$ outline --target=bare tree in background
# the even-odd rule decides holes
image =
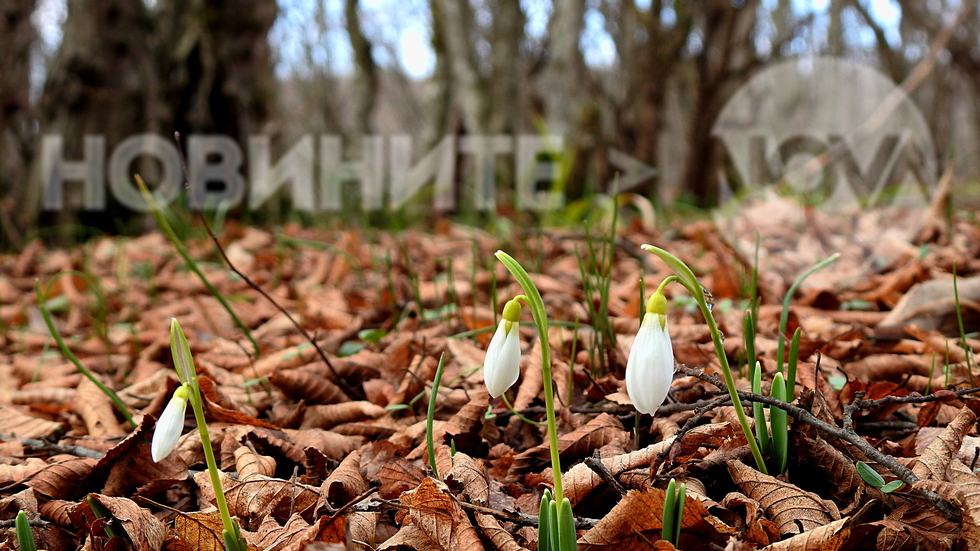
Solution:
[[[362,27],[358,0],[345,0],[344,12],[345,16],[346,28],[353,54],[355,70],[353,91],[351,95],[355,115],[354,120],[355,127],[352,134],[353,144],[359,144],[357,138],[372,131],[372,118],[379,90],[379,70],[375,62],[372,51],[372,44],[365,34]]]
[[[0,5],[0,61],[0,191],[5,197],[0,198],[0,248],[19,245],[23,236],[15,219],[16,205],[22,205],[27,191],[22,182],[26,181],[29,167],[33,154],[33,133],[31,128],[30,79],[31,49],[37,36],[30,19],[35,8],[36,0],[10,0]]]

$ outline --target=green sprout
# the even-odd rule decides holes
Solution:
[[[677,547],[681,531],[686,495],[686,484],[682,483],[678,486],[672,477],[668,484],[664,500],[664,506],[662,520],[662,539],[669,541],[675,547]]]
[[[904,482],[900,480],[895,480],[886,484],[884,479],[880,474],[865,463],[861,461],[857,461],[855,466],[862,479],[869,485],[880,490],[884,493],[888,494],[897,490],[903,486]]]
[[[16,515],[15,522],[15,529],[19,547],[21,551],[36,551],[36,545],[30,525],[26,513],[22,510]]]

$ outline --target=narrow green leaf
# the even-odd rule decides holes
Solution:
[[[680,534],[683,523],[683,514],[685,506],[686,494],[686,483],[681,483],[678,490],[676,508],[677,512],[676,514],[674,531],[672,544],[676,547],[679,543]]]
[[[550,504],[552,500],[550,491],[546,489],[542,498],[539,511],[538,538],[538,551],[552,551],[551,537]]]
[[[772,454],[777,473],[785,472],[788,458],[788,415],[786,411],[775,407],[769,407],[770,421],[772,436]],[[772,383],[771,393],[772,397],[785,402],[787,397],[786,384],[781,373],[776,373]]]
[[[753,414],[755,421],[755,429],[761,451],[763,455],[769,455],[771,450],[767,423],[765,416],[765,405],[754,401],[753,406]],[[757,361],[752,380],[752,392],[756,394],[761,394],[761,364]]]
[[[431,467],[434,479],[441,480],[439,474],[436,462],[433,434],[434,418],[434,412],[438,394],[438,390],[441,382],[445,360],[445,352],[441,356],[435,373],[427,411],[426,432],[427,448]]]
[[[192,383],[197,380],[196,370],[189,344],[183,331],[177,319],[172,317],[170,343],[173,357],[179,378],[182,383]]]
[[[559,506],[558,513],[558,523],[559,545],[560,551],[577,551],[577,541],[574,516],[569,498],[564,498]]]
[[[794,333],[791,343],[787,368],[786,383],[786,399],[783,401],[792,402],[795,397],[795,385],[801,337],[801,328],[798,327]]]
[[[677,511],[676,508],[676,483],[675,479],[671,478],[668,484],[664,500],[661,537],[666,540],[674,542],[670,540],[675,532],[676,516]]]
[[[29,523],[26,513],[23,511],[19,511],[15,520],[16,534],[19,546],[21,551],[36,551],[36,544]]]
[[[900,480],[895,480],[884,485],[880,488],[882,492],[886,493],[890,493],[900,488],[904,485],[904,482]]]
[[[857,461],[855,465],[858,473],[865,482],[871,486],[880,489],[885,485],[885,481],[882,476],[868,465],[861,461]]]

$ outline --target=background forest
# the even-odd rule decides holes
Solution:
[[[68,212],[42,214],[38,164],[42,134],[63,135],[65,159],[84,157],[83,135],[104,134],[108,152],[125,137],[139,133],[226,134],[242,145],[255,133],[271,136],[273,160],[284,154],[305,134],[341,135],[346,156],[357,159],[364,135],[411,134],[415,139],[415,156],[431,150],[442,136],[561,134],[570,160],[563,175],[569,194],[609,190],[615,172],[624,170],[624,159],[610,159],[610,151],[624,152],[637,167],[650,166],[634,189],[654,199],[711,205],[724,164],[723,147],[710,133],[715,119],[731,95],[759,70],[781,59],[833,54],[866,63],[904,86],[927,120],[939,158],[940,171],[951,165],[960,184],[980,173],[977,98],[980,93],[980,15],[975,0],[645,0],[332,0],[326,1],[276,0],[4,0],[0,5],[0,237],[3,247],[20,246],[41,225],[82,223],[116,231],[103,213]],[[512,172],[499,170],[500,189],[509,189]],[[68,205],[81,203],[68,192]]]

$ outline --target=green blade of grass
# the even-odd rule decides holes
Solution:
[[[135,175],[135,179],[158,225],[185,262],[189,269],[193,271],[209,291],[219,302],[228,313],[238,328],[242,330],[253,347],[255,358],[261,357],[261,353],[257,342],[249,329],[236,314],[224,297],[204,275],[199,268],[164,216],[152,195],[139,175]]]

